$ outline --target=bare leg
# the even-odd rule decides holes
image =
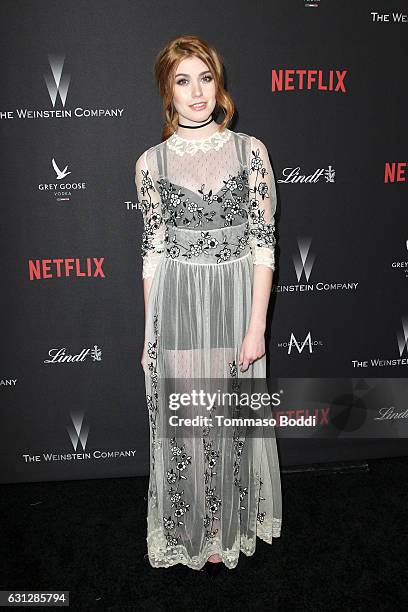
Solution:
[[[213,563],[217,563],[222,562],[222,560],[219,554],[212,554],[208,559],[209,562]]]

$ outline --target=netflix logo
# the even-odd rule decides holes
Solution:
[[[86,257],[88,258],[65,258],[28,260],[29,281],[75,276],[73,277],[79,277],[106,278],[102,268],[104,258]]]
[[[407,162],[386,162],[384,170],[384,183],[406,182],[406,172]]]
[[[280,69],[278,70],[272,69],[272,79],[271,84],[272,92],[279,91],[312,90],[346,93],[345,78],[347,74],[347,70],[328,70],[326,71],[318,69]]]

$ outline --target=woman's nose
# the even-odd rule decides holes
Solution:
[[[202,95],[202,90],[201,85],[200,83],[196,83],[193,87],[193,95],[198,97]]]

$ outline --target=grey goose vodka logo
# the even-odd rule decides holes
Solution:
[[[318,8],[320,5],[320,0],[304,0],[304,6],[307,8]]]
[[[365,368],[398,367],[403,367],[407,368],[408,364],[408,315],[401,316],[401,327],[396,332],[396,342],[398,349],[398,353],[396,357],[381,357],[377,356],[372,358],[356,359],[351,361],[353,368]]]
[[[50,106],[45,108],[20,108],[8,109],[0,111],[0,120],[31,119],[79,119],[122,118],[125,108],[110,106],[96,100],[92,107],[85,107],[80,105],[82,90],[88,97],[88,90],[92,88],[92,82],[90,83],[77,74],[71,83],[71,73],[67,70],[65,53],[47,54],[47,61],[46,68],[42,67],[39,71],[41,77],[43,92],[45,88]],[[108,93],[103,98],[109,100],[114,93],[107,89]],[[70,108],[67,103],[75,99],[77,105]],[[75,66],[75,56],[71,60],[71,66]],[[38,99],[41,99],[41,92],[38,88]],[[35,67],[31,67],[32,72],[37,69]],[[33,95],[37,95],[35,90]],[[75,83],[74,89],[72,83]]]
[[[71,171],[68,171],[68,165],[62,170],[59,169],[54,158],[52,160],[52,165],[56,173],[56,179],[61,180],[63,179],[70,174],[71,174]]]
[[[312,239],[309,237],[300,237],[297,241],[297,250],[292,255],[292,259],[296,278],[296,282],[292,284],[288,283],[282,283],[274,287],[273,291],[281,293],[287,293],[310,292],[319,291],[323,292],[342,291],[352,291],[356,290],[358,286],[358,282],[354,281],[322,280],[313,281],[312,276],[312,270],[315,276],[317,276],[315,265],[316,256],[315,252],[311,250]]]
[[[50,170],[53,169],[55,175],[52,179],[50,175],[50,182],[38,183],[38,191],[52,195],[57,202],[70,201],[72,197],[73,193],[82,192],[87,188],[86,182],[77,179],[67,178],[73,172],[67,168],[69,168],[69,164],[57,162],[53,156],[50,163]]]
[[[403,273],[405,278],[408,279],[408,238],[405,242],[404,246],[404,250],[407,252],[404,257],[402,255],[400,260],[394,261],[390,264],[393,269],[402,270]]]

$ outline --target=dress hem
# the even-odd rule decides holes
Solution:
[[[159,555],[157,556],[148,552],[148,558],[150,565],[154,568],[166,568],[181,564],[195,570],[202,570],[209,557],[214,554],[218,554],[222,560],[227,569],[233,569],[237,566],[241,552],[248,557],[254,555],[256,548],[256,538],[272,545],[274,539],[279,538],[281,534],[281,519],[274,519],[275,524],[271,530],[258,530],[254,538],[241,537],[241,544],[238,550],[234,551],[222,549],[218,546],[209,545],[199,557],[192,558],[186,553],[184,545],[179,545],[172,548],[174,555],[170,561],[166,561],[160,554],[160,546],[159,549]],[[156,531],[148,535],[146,539],[149,548],[154,547],[153,541],[160,537],[160,533]]]

